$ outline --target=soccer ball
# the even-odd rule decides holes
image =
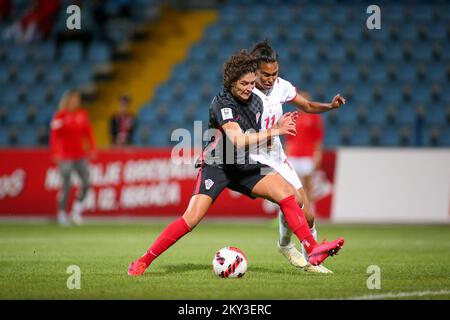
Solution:
[[[235,247],[225,247],[216,252],[213,261],[213,269],[215,274],[220,277],[225,278],[238,278],[243,277],[247,269],[247,259],[245,254],[239,249]]]

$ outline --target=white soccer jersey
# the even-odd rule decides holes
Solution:
[[[282,116],[283,112],[282,105],[294,99],[297,94],[296,88],[289,82],[279,77],[278,77],[270,91],[265,93],[255,87],[253,92],[262,99],[264,108],[261,120],[261,131],[264,131],[274,126]],[[272,138],[271,145],[266,148],[259,148],[257,153],[251,153],[250,158],[255,161],[265,164],[273,168],[277,171],[289,182],[294,185],[297,189],[301,187],[301,183],[297,175],[288,161],[283,149],[280,138],[277,136]]]

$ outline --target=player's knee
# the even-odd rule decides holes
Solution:
[[[283,184],[279,190],[281,199],[285,198],[292,195],[296,196],[296,192],[295,188],[290,185],[290,184],[286,182],[286,183]]]

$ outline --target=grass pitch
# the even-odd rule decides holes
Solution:
[[[167,223],[147,222],[136,224],[90,224],[80,227],[61,228],[53,224],[26,224],[6,223],[0,224],[0,299],[329,299],[364,297],[389,297],[383,294],[393,293],[395,298],[401,298],[403,293],[416,292],[411,296],[402,296],[409,299],[450,299],[450,226],[371,226],[318,224],[319,238],[333,239],[338,236],[345,236],[346,243],[338,256],[327,259],[325,265],[334,271],[333,275],[311,274],[291,266],[277,250],[276,243],[278,235],[277,225],[272,222],[259,223],[239,222],[204,222],[155,261],[142,277],[134,278],[126,275],[128,263],[141,256]],[[220,279],[212,273],[212,259],[217,249],[230,245],[237,246],[245,252],[249,260],[247,273],[242,279]],[[375,264],[381,268],[381,290],[371,290],[367,289],[367,267]],[[81,289],[67,289],[67,269],[72,264],[81,268]]]

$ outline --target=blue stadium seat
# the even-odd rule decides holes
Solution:
[[[399,130],[397,127],[387,126],[385,126],[381,128],[380,145],[385,146],[398,146],[400,145],[400,141]]]
[[[423,22],[428,23],[433,20],[433,8],[428,4],[416,4],[411,7],[410,15],[411,13],[411,20],[417,22],[415,23],[419,23]]]
[[[48,126],[53,116],[56,112],[57,111],[56,107],[46,106],[41,106],[38,111],[36,115],[35,123],[39,126],[42,125]]]
[[[20,94],[18,87],[13,85],[9,85],[4,88],[5,89],[0,96],[0,104],[3,104],[7,106],[11,106],[16,104],[19,102],[19,98]]]
[[[401,125],[408,125],[415,124],[416,120],[416,114],[415,110],[412,105],[405,104],[401,104],[400,103],[399,108],[397,115],[397,123]]]
[[[428,62],[432,60],[432,44],[427,42],[419,42],[421,43],[416,43],[414,46],[413,55],[413,59],[421,61]]]
[[[75,68],[72,73],[70,79],[72,83],[75,87],[80,84],[83,84],[90,81],[92,78],[92,69],[90,65],[88,64],[81,64]]]
[[[338,147],[340,144],[340,138],[338,130],[332,129],[334,130],[328,130],[327,128],[327,133],[325,136],[324,143],[326,147],[331,148]]]
[[[387,67],[389,67],[385,64],[375,64],[370,67],[369,76],[369,80],[373,83],[382,83],[388,80],[388,72]]]
[[[374,57],[375,49],[373,43],[369,42],[363,42],[358,45],[357,52],[357,57],[359,61],[365,62],[369,62],[373,61]]]
[[[23,147],[28,147],[35,146],[37,143],[37,128],[36,128],[32,126],[27,126],[29,127],[21,128],[18,137],[18,144]]]
[[[443,107],[439,105],[435,105],[427,109],[426,113],[425,115],[427,124],[436,125],[445,125],[446,121],[445,109]]]
[[[35,65],[31,64],[24,64],[20,66],[20,70],[19,71],[16,75],[16,83],[24,84],[28,86],[33,85],[34,85],[37,79],[37,70]]]
[[[352,63],[348,64],[344,64],[343,71],[340,76],[343,82],[346,83],[356,83],[358,79],[359,75],[358,67],[354,64]]]
[[[444,147],[450,147],[450,128],[447,124],[447,126],[441,126],[440,134],[439,139],[439,146]]]
[[[403,82],[406,81],[408,82],[415,81],[416,77],[416,67],[414,64],[410,63],[404,63],[400,65],[399,64],[398,70],[397,79]]]
[[[39,105],[44,104],[47,102],[46,94],[47,88],[47,86],[43,84],[39,84],[31,87],[27,90],[27,101],[31,103],[35,103]]]
[[[303,18],[303,20],[306,24],[311,25],[315,25],[319,24],[321,16],[320,7],[316,4],[310,4],[310,5],[302,7],[303,10],[300,10],[300,13]]]
[[[27,62],[28,58],[28,54],[27,50],[25,46],[21,46],[15,45],[17,46],[8,46],[7,49],[7,60],[11,63],[23,64]]]
[[[10,110],[7,120],[8,124],[14,125],[22,127],[27,124],[27,115],[24,109],[22,108],[14,108]]]
[[[99,42],[94,42],[89,46],[87,57],[89,62],[94,64],[103,63],[107,62],[110,59],[111,55],[111,50],[109,46],[107,44]]]
[[[83,57],[83,52],[81,43],[77,42],[73,41],[75,42],[69,42],[65,44],[62,48],[59,58],[61,62],[66,63],[76,63],[81,62],[81,61]]]
[[[445,63],[441,62],[435,62],[433,63],[427,63],[427,72],[426,76],[427,80],[435,82],[444,82],[448,79],[446,79],[447,75],[447,67]],[[450,63],[449,66],[450,68]]]
[[[347,108],[343,108],[337,113],[338,119],[338,121],[340,125],[355,125],[357,122],[357,114],[355,109],[350,107],[345,107]]]
[[[372,39],[378,41],[387,41],[389,38],[389,29],[385,27],[386,28],[376,29],[370,30],[370,33],[369,33]]]
[[[53,62],[56,55],[56,46],[54,42],[48,41],[50,42],[39,43],[41,44],[32,47],[33,56],[33,60],[35,61],[46,62]]]
[[[347,22],[347,11],[345,7],[346,6],[337,6],[335,5],[331,7],[331,8],[328,15],[326,17],[327,21],[331,21],[333,23],[337,25]]]
[[[350,41],[356,41],[360,40],[361,36],[361,30],[359,27],[352,24],[348,24],[344,27],[344,31],[343,35],[345,40]]]
[[[390,42],[386,45],[386,49],[384,53],[384,58],[388,61],[394,62],[401,61],[403,58],[403,49],[400,43],[396,42]]]
[[[62,65],[57,63],[51,65],[47,68],[46,69],[44,75],[45,80],[51,82],[56,83],[60,83],[64,81],[65,81],[65,73]]]
[[[388,104],[398,104],[401,102],[402,98],[402,94],[401,87],[388,85],[383,88],[383,100]]]
[[[400,38],[404,41],[415,41],[417,38],[417,24],[413,22],[409,22],[409,23],[402,22],[399,26]]]
[[[383,9],[384,9],[382,14],[384,19],[388,21],[395,22],[399,22],[403,20],[404,16],[404,8],[405,7],[400,4],[385,3],[387,4],[383,5]]]
[[[433,41],[443,42],[447,40],[448,39],[447,32],[448,27],[443,23],[441,22],[437,22],[439,23],[435,23],[428,25],[429,33],[429,38]]]
[[[366,146],[370,145],[370,133],[367,127],[354,127],[353,130],[351,138],[351,145],[356,146]]]
[[[345,60],[345,54],[346,56],[345,48],[342,44],[336,43],[332,43],[329,47],[329,53],[328,58],[333,62],[341,62]]]
[[[377,125],[382,125],[386,124],[386,113],[383,105],[376,105],[374,106],[368,110],[367,119],[368,124]]]
[[[7,146],[9,143],[9,131],[6,127],[0,126],[0,146]]]
[[[1,61],[0,63],[0,85],[4,86],[3,85],[8,83],[10,79],[9,67],[8,67],[6,63],[4,65]]]

